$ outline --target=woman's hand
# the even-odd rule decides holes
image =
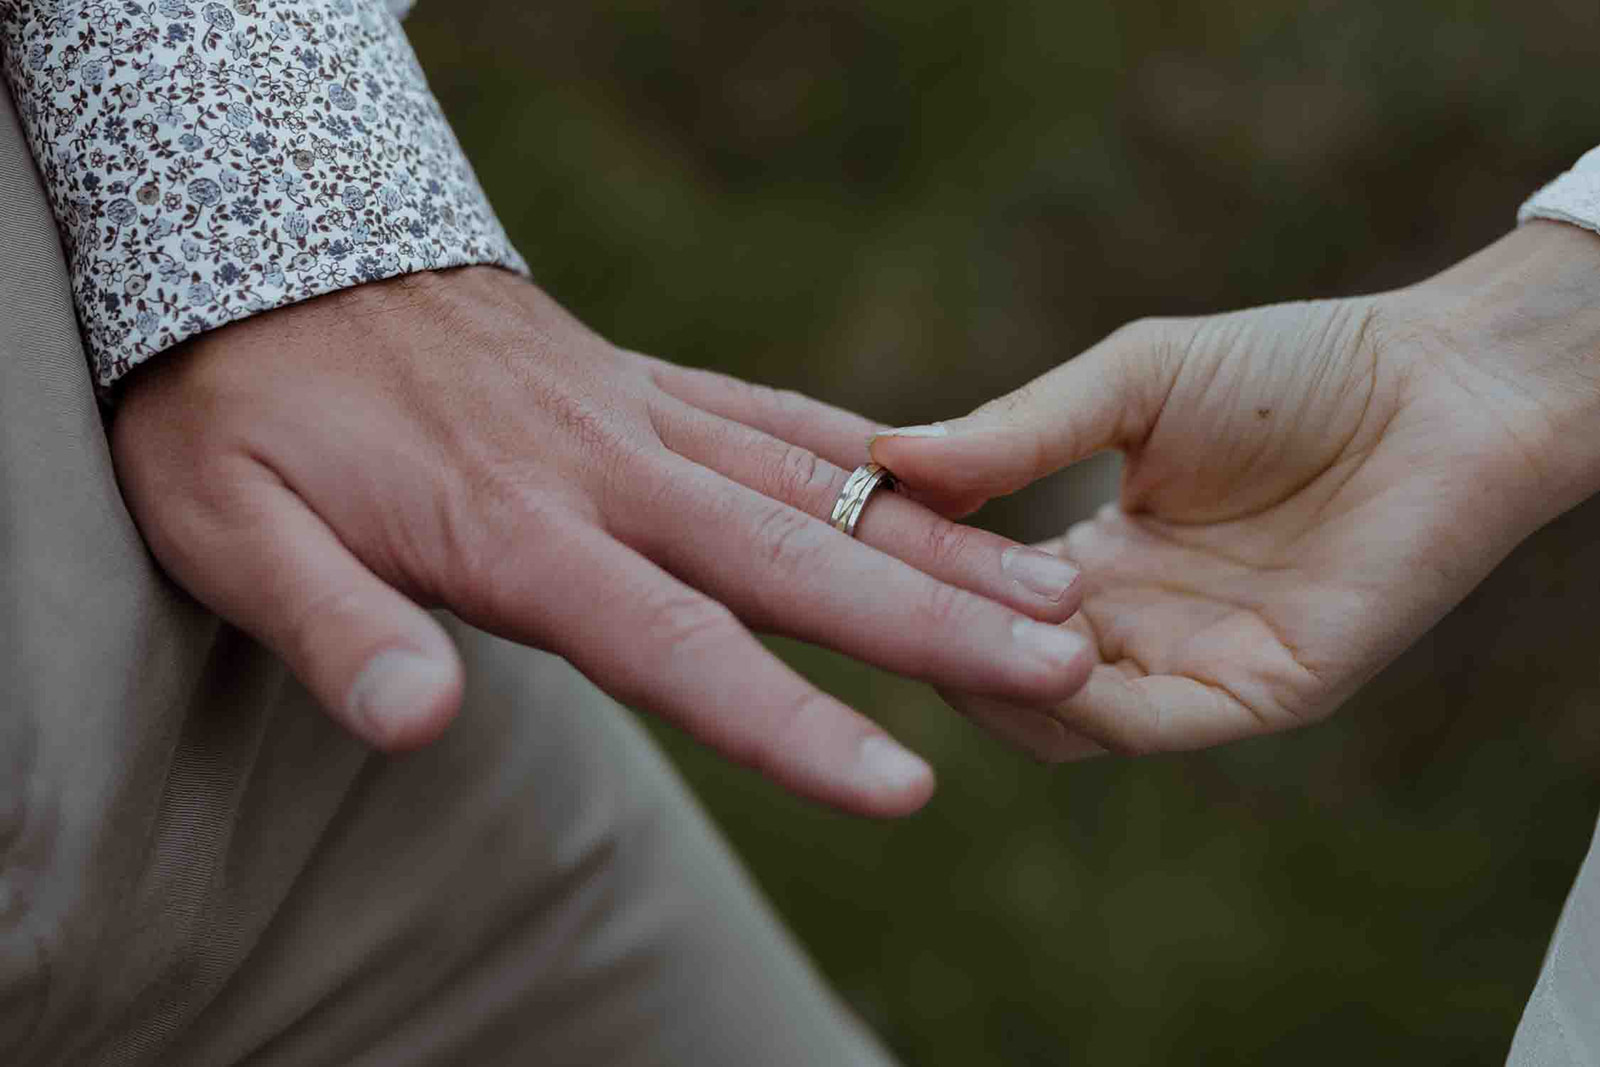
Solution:
[[[744,626],[819,642],[897,672],[1034,705],[1064,699],[1084,683],[1091,661],[1083,640],[1055,626],[1077,608],[1075,571],[1054,558],[943,519],[901,496],[879,494],[852,541],[825,522],[839,488],[877,425],[818,403],[618,350],[583,327],[526,281],[493,268],[472,268],[361,287],[222,329],[132,375],[112,429],[116,466],[132,511],[157,558],[195,597],[278,652],[329,712],[362,738],[389,749],[420,745],[438,734],[458,707],[463,677],[447,635],[419,605],[444,605],[475,626],[564,655],[611,695],[665,715],[733,759],[754,766],[795,791],[857,812],[892,816],[920,807],[933,788],[929,769],[863,717],[812,687],[763,648]]]
[[[1600,239],[1572,227],[1536,222],[1426,284],[1378,297],[1284,305],[1208,318],[1138,322],[1016,392],[952,422],[880,435],[871,450],[922,499],[955,516],[1104,448],[1127,453],[1122,498],[1048,546],[1085,570],[1083,612],[1066,625],[1095,642],[1099,660],[1086,687],[1042,716],[1006,702],[950,692],[953,704],[1021,738],[1044,758],[1188,749],[1301,725],[1322,718],[1457,603],[1522,538],[1596,489],[1600,463],[1600,315]]]

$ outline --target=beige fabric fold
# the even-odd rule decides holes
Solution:
[[[560,661],[451,625],[467,662],[469,699],[461,720],[431,749],[399,760],[372,756],[334,728],[269,654],[191,602],[157,573],[122,505],[77,333],[60,246],[8,97],[0,93],[0,1062],[10,1067],[503,1064],[598,1065],[879,1064],[883,1054],[819,983],[670,770],[631,719]]]

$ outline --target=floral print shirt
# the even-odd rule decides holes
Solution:
[[[397,19],[411,3],[380,0],[0,0],[0,68],[9,84],[63,235],[79,319],[99,386],[109,387],[134,365],[190,337],[235,320],[350,286],[423,270],[479,263],[528,270],[502,229],[434,98]]]

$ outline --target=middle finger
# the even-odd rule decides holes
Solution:
[[[940,581],[906,563],[846,537],[822,521],[680,457],[664,453],[647,483],[630,482],[625,506],[608,509],[607,526],[618,537],[692,585],[726,604],[751,626],[821,644],[892,671],[938,684],[1034,706],[1052,704],[1079,690],[1093,661],[1087,641],[1066,627],[1036,621],[988,599]]]

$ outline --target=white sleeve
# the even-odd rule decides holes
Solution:
[[[1600,233],[1600,147],[1583,155],[1572,168],[1542,188],[1522,205],[1518,214],[1519,223],[1534,219],[1548,219],[1576,225]]]

